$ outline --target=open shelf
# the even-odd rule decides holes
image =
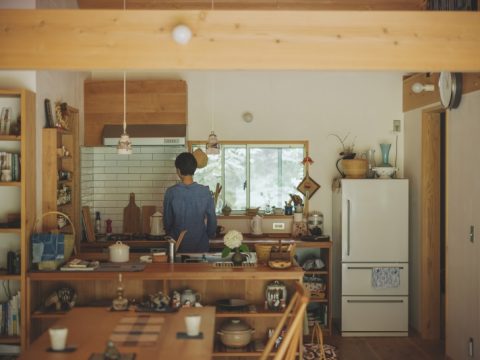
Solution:
[[[285,313],[281,312],[275,312],[267,310],[258,310],[258,306],[256,312],[242,311],[244,312],[224,311],[217,311],[216,313],[216,317],[219,318],[232,318],[230,317],[240,318],[244,317],[245,318],[255,318],[276,317],[280,317]]]
[[[21,186],[21,182],[17,181],[7,182],[2,182],[4,181],[0,182],[0,186],[8,186],[19,187]]]
[[[20,234],[21,230],[20,228],[1,228],[0,226],[0,233],[16,233]]]
[[[21,141],[22,137],[21,136],[13,135],[0,135],[0,141]]]
[[[7,274],[6,271],[0,271],[0,280],[7,280],[20,281],[21,277],[19,274]]]
[[[19,344],[21,343],[21,339],[20,336],[0,336],[0,344]]]

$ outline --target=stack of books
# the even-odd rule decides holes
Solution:
[[[78,259],[73,259],[63,265],[60,269],[62,271],[92,271],[98,267],[100,262],[96,261],[90,261]]]
[[[20,291],[16,295],[12,296],[10,300],[6,302],[0,304],[0,335],[5,336],[20,336]]]
[[[16,153],[0,152],[0,171],[3,170],[11,170],[11,180],[8,181],[20,181],[20,154]],[[2,181],[6,181],[8,180],[4,180]]]

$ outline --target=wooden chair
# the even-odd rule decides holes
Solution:
[[[300,283],[296,283],[296,290],[290,301],[290,302],[276,327],[274,332],[267,343],[265,348],[259,360],[266,360],[270,355],[274,355],[273,360],[292,360],[296,358],[297,353],[302,354],[300,347],[302,343],[303,325],[306,307],[309,301],[309,297],[305,289]],[[287,329],[284,337],[277,351],[276,352],[272,352],[275,343],[284,326]]]

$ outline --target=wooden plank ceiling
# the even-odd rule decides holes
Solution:
[[[241,11],[199,10],[1,10],[0,15],[0,50],[0,69],[146,69],[230,69],[375,70],[432,71],[451,70],[467,72],[480,70],[480,12],[412,11],[280,11],[245,10]],[[179,22],[190,26],[193,34],[191,41],[186,45],[177,44],[172,40],[171,31]]]
[[[146,10],[150,9],[165,10],[183,9],[198,10],[212,9],[233,10],[263,10],[343,10],[426,10],[427,0],[316,0],[125,0],[125,5],[126,9],[141,9]],[[124,5],[124,0],[78,0],[79,7],[82,9],[123,9]]]

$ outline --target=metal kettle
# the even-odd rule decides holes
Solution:
[[[150,217],[150,235],[155,236],[165,235],[165,233],[163,225],[163,214],[157,211]]]

